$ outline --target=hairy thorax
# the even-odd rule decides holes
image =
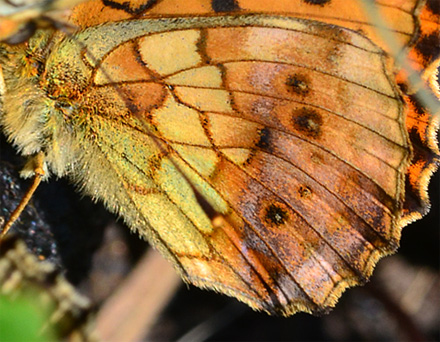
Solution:
[[[2,73],[1,101],[2,105],[0,123],[8,138],[24,156],[31,156],[41,151],[45,156],[45,164],[49,171],[59,177],[69,175],[82,161],[84,146],[94,142],[93,117],[108,116],[108,113],[124,112],[123,108],[115,108],[115,104],[110,104],[108,100],[111,96],[87,90],[90,85],[91,71],[83,62],[81,55],[87,50],[81,44],[59,32],[55,33],[51,30],[40,30],[29,42],[14,46],[5,44],[0,46],[0,57],[3,68]],[[31,176],[33,171],[24,169],[23,176]]]

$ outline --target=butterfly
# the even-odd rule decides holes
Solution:
[[[328,311],[346,288],[366,281],[380,258],[397,250],[402,226],[422,216],[430,208],[426,188],[440,158],[435,135],[438,124],[430,108],[420,101],[388,42],[382,38],[360,1],[278,1],[275,8],[266,1],[133,1],[91,0],[73,6],[68,22],[79,29],[71,35],[50,27],[38,30],[24,45],[3,44],[0,51],[4,82],[0,120],[3,131],[23,155],[40,155],[45,175],[68,176],[81,191],[102,202],[169,259],[186,282],[233,296],[255,309],[287,316],[299,311],[314,312]],[[438,97],[434,70],[439,64],[439,10],[434,1],[397,1],[375,4],[412,67],[422,73],[422,79]]]

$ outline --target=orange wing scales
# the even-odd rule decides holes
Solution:
[[[382,127],[359,117],[346,118],[359,101],[358,112],[372,113],[359,100],[350,99],[347,93],[350,84],[365,96],[384,103],[384,112],[377,115],[396,123],[397,132],[402,117],[400,105],[386,75],[380,80],[374,72],[367,70],[369,76],[365,78],[336,67],[336,61],[350,54],[343,42],[341,48],[324,45],[318,55],[329,56],[328,51],[335,51],[327,61],[305,59],[301,54],[309,49],[307,41],[301,34],[261,28],[220,28],[213,29],[172,32],[159,36],[147,36],[131,43],[140,47],[142,62],[150,68],[145,74],[172,81],[173,87],[162,104],[137,113],[141,118],[147,115],[161,137],[169,141],[185,164],[175,161],[192,181],[191,172],[200,172],[200,165],[184,151],[187,143],[217,150],[219,155],[214,157],[215,169],[200,175],[228,204],[233,213],[219,216],[220,223],[210,235],[204,234],[211,251],[208,255],[176,251],[189,281],[231,293],[258,308],[288,314],[297,310],[322,310],[332,304],[342,289],[366,278],[380,254],[394,249],[398,242],[392,217],[398,209],[399,183],[397,173],[406,155],[405,141],[399,133],[385,139],[379,132]],[[174,34],[194,44],[199,39],[198,50],[193,50],[191,44],[180,52],[188,58],[166,66],[150,52],[153,46],[170,45]],[[260,53],[243,48],[251,41],[263,40],[299,41],[302,49],[291,50],[279,43]],[[349,124],[353,135],[345,137],[362,153],[362,160],[351,159],[357,153],[347,154],[347,145],[338,149],[333,132],[342,131]],[[329,158],[339,165],[329,174],[342,177],[337,181],[327,179],[331,163],[324,161]],[[356,188],[363,181],[365,193],[349,198],[350,190]],[[202,87],[201,82],[207,82],[198,73],[221,77]],[[204,129],[198,115],[205,111],[208,138],[204,139]],[[325,78],[319,85],[308,81],[307,76],[315,81],[314,72]],[[178,134],[189,127],[192,133],[191,140]],[[378,146],[356,146],[362,141],[378,142]],[[128,75],[130,66],[119,65],[119,73]],[[375,56],[377,51],[364,48],[359,53]],[[105,58],[102,65],[119,53],[117,48]],[[302,80],[302,91],[296,88],[295,77]],[[383,69],[382,58],[378,55],[377,70]],[[228,274],[227,281],[218,279],[217,274]],[[316,165],[305,172],[299,166]],[[386,185],[385,179],[393,179],[398,183]],[[308,61],[299,67],[291,61]],[[176,121],[172,127],[168,127],[165,120]],[[374,134],[375,138],[370,137],[360,138],[361,134]],[[354,176],[352,183],[347,182],[347,174]],[[226,249],[227,241],[232,241],[234,247]],[[377,151],[384,154],[375,156],[368,151]],[[304,162],[305,155],[310,155],[311,162]],[[343,91],[347,101],[341,104]],[[202,100],[212,95],[208,104]],[[381,178],[388,168],[391,173]],[[333,97],[330,89],[338,89]],[[215,102],[218,96],[226,101]],[[169,243],[173,251],[179,248]],[[388,165],[377,163],[383,159]],[[165,241],[169,239],[159,231]]]
[[[435,137],[436,123],[429,111],[415,98],[404,72],[397,74],[387,46],[366,17],[358,1],[335,0],[322,2],[278,0],[276,12],[267,1],[149,0],[91,0],[74,7],[70,21],[81,29],[72,38],[49,33],[30,41],[26,67],[19,58],[4,64],[8,76],[25,70],[38,98],[18,103],[16,93],[22,88],[14,76],[6,77],[4,130],[23,151],[45,150],[51,171],[59,176],[68,174],[89,194],[101,200],[171,260],[186,281],[234,296],[256,309],[286,315],[299,311],[318,312],[333,307],[345,288],[367,281],[378,259],[397,250],[402,225],[424,213],[429,205],[425,187],[440,158]],[[433,85],[432,65],[438,65],[439,45],[431,46],[440,31],[438,7],[434,1],[394,0],[376,3],[400,42],[407,47],[415,70],[424,71],[423,79]],[[29,103],[49,117],[40,135],[59,138],[23,140],[23,126],[18,118],[25,117]],[[44,60],[44,73],[34,66]],[[52,50],[40,49],[44,41]],[[45,121],[35,117],[33,125]]]
[[[401,226],[420,218],[426,214],[430,207],[427,191],[427,187],[431,176],[437,169],[440,162],[440,154],[436,137],[439,125],[440,110],[436,112],[437,116],[433,116],[431,110],[427,108],[419,98],[417,91],[407,81],[406,72],[402,70],[397,76],[397,81],[404,91],[403,97],[408,107],[406,126],[413,149],[413,154],[411,162],[406,173],[405,199],[401,221]],[[438,80],[436,76],[440,67],[440,7],[437,0],[429,0],[421,10],[420,17],[421,23],[420,32],[414,44],[408,53],[408,57],[411,61],[411,66],[420,73],[422,79],[436,97],[440,97]]]

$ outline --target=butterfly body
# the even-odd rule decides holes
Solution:
[[[43,152],[49,171],[59,177],[68,176],[86,193],[104,202],[109,209],[123,217],[129,226],[151,242],[174,264],[184,279],[199,286],[211,288],[236,297],[254,308],[287,315],[299,311],[317,312],[331,307],[345,288],[366,280],[380,257],[396,250],[400,236],[402,212],[405,200],[405,174],[411,162],[412,146],[405,124],[407,109],[395,80],[395,64],[380,43],[352,29],[288,15],[242,12],[215,15],[203,13],[191,16],[151,16],[92,23],[78,14],[79,5],[70,19],[82,28],[71,36],[49,29],[39,31],[28,43],[15,47],[5,46],[1,61],[5,83],[1,123],[10,140],[26,155]],[[100,4],[93,0],[83,6]],[[409,42],[412,36],[401,34]]]

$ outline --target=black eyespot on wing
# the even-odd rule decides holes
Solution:
[[[303,95],[303,96],[308,94],[310,90],[309,87],[309,83],[310,83],[306,76],[299,74],[292,74],[294,75],[289,75],[286,81],[286,85],[289,91],[299,95]]]
[[[322,117],[319,113],[314,110],[306,108],[302,108],[294,111],[292,119],[294,128],[298,131],[309,137],[314,138],[318,138],[321,133],[321,127],[323,123]]]
[[[264,128],[259,131],[259,140],[256,146],[264,150],[269,150],[270,146],[270,131],[268,128]]]
[[[240,10],[240,8],[236,0],[212,0],[211,6],[214,12],[231,12]]]
[[[307,4],[323,6],[331,2],[331,0],[303,0],[303,2],[307,3]]]
[[[298,192],[301,198],[308,198],[312,195],[312,191],[308,186],[302,185],[301,185],[298,190]]]
[[[287,211],[278,205],[274,204],[270,204],[267,208],[264,217],[266,222],[279,226],[285,223],[288,217],[288,215]]]

